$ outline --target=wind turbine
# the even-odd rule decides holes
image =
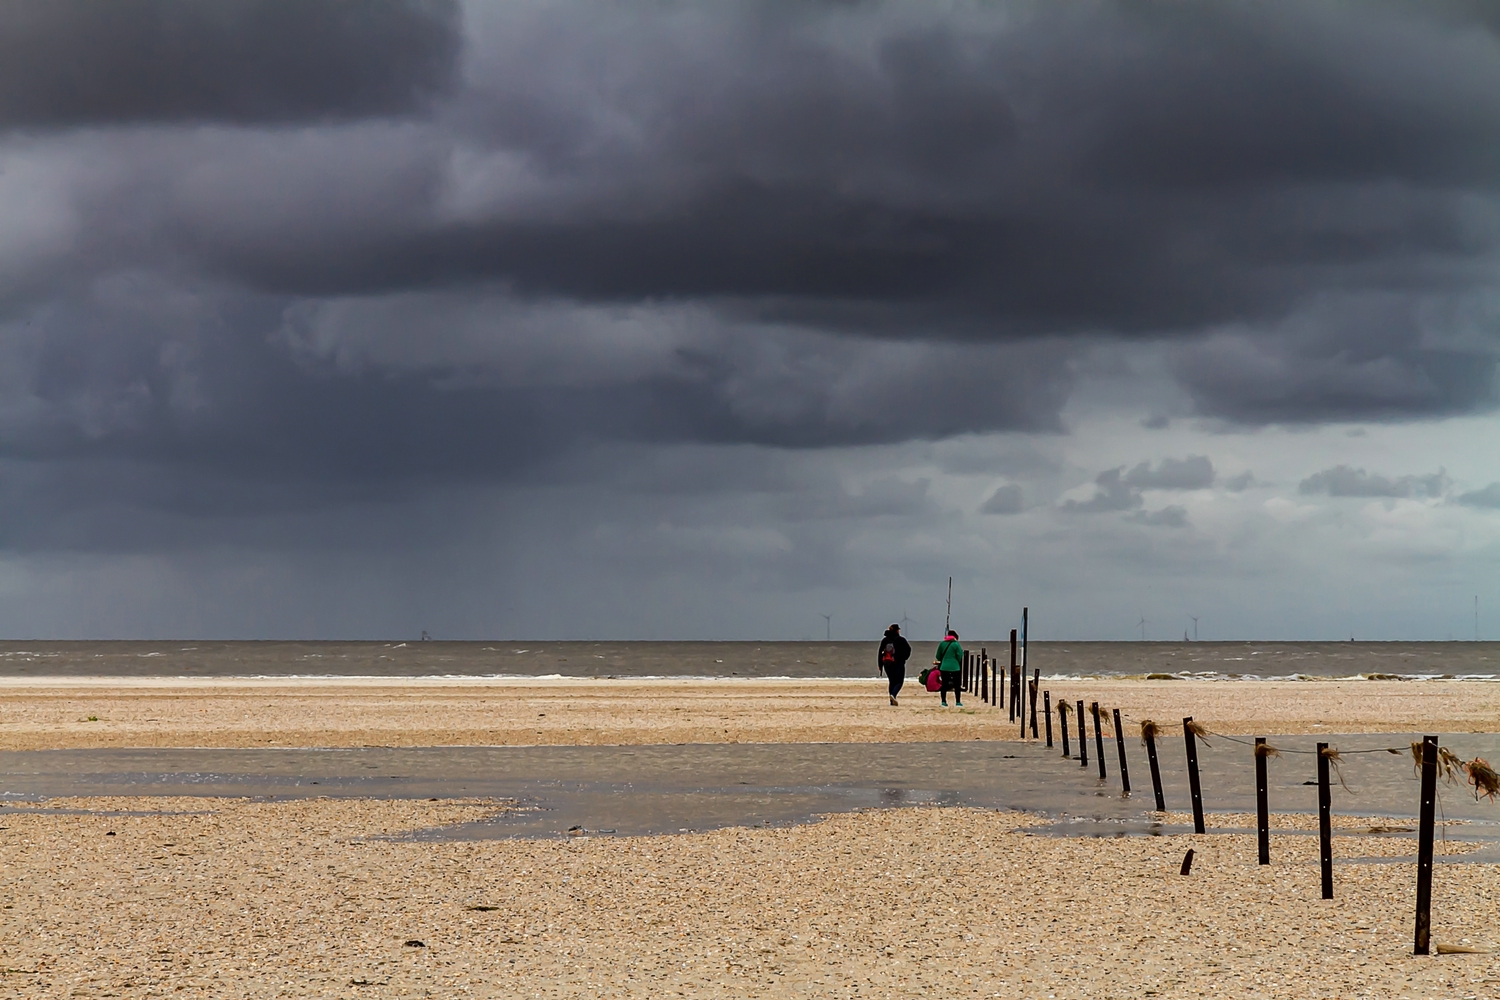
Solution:
[[[1199,616],[1187,616],[1192,620],[1194,625],[1193,630],[1193,640],[1198,642],[1198,628]]]
[[[1147,620],[1142,617],[1137,625],[1141,630],[1141,638],[1143,642],[1145,639],[1145,625],[1147,624]]]
[[[826,636],[826,641],[831,641],[831,614],[824,614],[820,616],[825,618]]]
[[[907,627],[909,623],[913,621],[907,614],[905,610],[903,610],[903,614],[899,621],[903,631],[910,631]]]

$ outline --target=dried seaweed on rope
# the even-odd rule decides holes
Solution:
[[[1477,757],[1462,765],[1468,776],[1469,782],[1474,786],[1476,802],[1482,793],[1493,802],[1497,794],[1500,794],[1500,775],[1482,758]]]
[[[1141,738],[1142,745],[1147,745],[1154,741],[1159,732],[1159,727],[1152,719],[1147,719],[1140,722]]]
[[[1437,773],[1447,783],[1452,784],[1457,782],[1466,767],[1465,762],[1449,749],[1439,746],[1437,752]],[[1423,760],[1423,741],[1411,741],[1411,748],[1415,774],[1420,774]]]
[[[1185,729],[1190,732],[1198,739],[1202,740],[1206,746],[1211,746],[1207,738],[1211,732],[1201,723],[1194,721],[1187,721],[1185,724]]]
[[[1255,745],[1254,752],[1257,757],[1274,758],[1281,756],[1281,750],[1267,743],[1260,743]]]
[[[1333,774],[1341,786],[1347,791],[1352,793],[1341,772],[1342,757],[1337,748],[1329,746],[1321,750],[1322,757],[1328,761]]]
[[[1465,762],[1449,749],[1440,746],[1438,750],[1438,764],[1440,773],[1444,775],[1446,780],[1450,783],[1456,783],[1466,767]]]

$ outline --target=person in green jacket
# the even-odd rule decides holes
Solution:
[[[950,629],[942,643],[938,646],[933,663],[939,668],[941,681],[940,694],[942,707],[947,707],[947,691],[952,690],[955,696],[955,705],[961,708],[961,674],[964,652],[958,641],[958,633]]]

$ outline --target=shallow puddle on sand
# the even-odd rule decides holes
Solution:
[[[1114,836],[1188,831],[1152,822],[1150,774],[1144,751],[1135,739],[1127,741],[1133,795],[1121,795],[1116,745],[1105,742],[1106,780],[1099,780],[1093,742],[1087,767],[1037,743],[724,744],[657,746],[368,748],[352,749],[106,749],[0,752],[0,796],[14,800],[97,795],[158,796],[449,798],[480,797],[515,800],[522,806],[490,820],[416,832],[419,839],[473,839],[555,837],[577,833],[631,835],[803,822],[825,813],[925,805],[1010,809],[1042,814],[1058,821],[1033,832],[1078,836]],[[1280,813],[1316,812],[1314,741],[1322,739],[1343,751],[1342,784],[1333,783],[1334,813],[1411,819],[1417,810],[1418,784],[1404,734],[1271,738],[1285,754],[1269,762],[1271,810]],[[1253,760],[1250,747],[1213,737],[1200,751],[1205,808],[1211,812],[1254,813]],[[1470,823],[1448,828],[1448,838],[1500,841],[1500,806],[1452,784],[1441,788],[1442,816]],[[1190,808],[1181,739],[1163,736],[1158,744],[1167,807],[1182,813]],[[1442,737],[1442,744],[1465,758],[1500,754],[1500,735],[1460,734]],[[1385,747],[1403,749],[1400,755],[1355,752]]]

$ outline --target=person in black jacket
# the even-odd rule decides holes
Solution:
[[[911,654],[911,648],[905,639],[901,636],[899,624],[891,624],[886,631],[878,652],[878,671],[883,672],[887,678],[889,686],[890,705],[898,705],[897,697],[904,683],[906,663]]]

